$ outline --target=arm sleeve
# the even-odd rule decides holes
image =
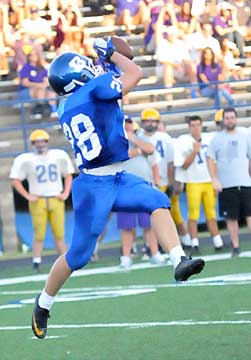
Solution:
[[[206,157],[207,155],[207,157],[212,159],[216,161],[216,142],[214,138],[210,143],[207,149]]]
[[[169,163],[174,162],[174,146],[172,142],[170,142],[172,141],[168,142],[167,147],[167,162]]]
[[[22,156],[18,156],[17,159],[16,157],[11,168],[10,175],[9,174],[10,179],[18,179],[22,181],[27,177],[26,170],[25,161],[24,163],[23,158]]]
[[[19,74],[20,79],[29,78],[29,71],[27,66],[25,65],[27,64],[25,64],[20,71]]]
[[[115,77],[112,73],[108,73],[103,75],[96,78],[95,81],[95,85],[93,89],[92,93],[94,97],[100,100],[114,100],[121,99],[122,97],[122,90],[123,86],[122,83],[119,78]]]
[[[75,171],[71,160],[69,156],[66,152],[62,152],[61,165],[61,172],[63,176],[66,176],[68,174],[73,174]]]
[[[159,164],[161,160],[161,158],[158,152],[156,151],[154,151],[154,153],[148,156],[147,159],[150,165],[153,166],[156,164]]]
[[[179,138],[176,142],[175,140],[174,153],[174,157],[173,162],[174,160],[174,166],[177,167],[182,167],[185,161],[185,154],[183,150],[185,146],[184,142],[180,139]]]

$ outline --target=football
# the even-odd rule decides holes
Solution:
[[[111,39],[113,44],[116,49],[116,51],[123,55],[132,60],[133,58],[133,51],[131,47],[130,47],[126,41],[116,36],[112,36]]]

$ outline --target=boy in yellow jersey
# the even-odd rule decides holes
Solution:
[[[176,141],[175,146],[174,165],[180,169],[177,174],[179,178],[177,179],[187,184],[186,188],[188,208],[188,226],[193,248],[198,251],[199,245],[199,241],[198,237],[197,224],[200,214],[200,207],[202,202],[208,228],[211,234],[215,250],[219,250],[223,248],[223,243],[216,220],[216,197],[207,167],[206,156],[207,149],[214,134],[201,132],[203,125],[202,120],[198,115],[190,116],[188,121],[190,134],[181,135]]]
[[[64,238],[65,205],[64,201],[69,197],[74,169],[72,163],[68,155],[65,151],[57,149],[48,149],[49,134],[41,128],[32,132],[29,139],[33,148],[33,152],[24,153],[16,157],[11,168],[10,177],[12,180],[12,185],[23,197],[29,201],[29,209],[31,216],[34,233],[33,246],[33,268],[38,272],[41,261],[44,237],[46,233],[47,221],[49,221],[54,238],[56,248],[59,254],[64,254],[66,250]],[[28,182],[29,192],[25,189],[22,183],[26,178]],[[63,187],[62,177],[64,177],[64,188]]]
[[[166,192],[169,187],[174,184],[173,150],[173,140],[166,132],[157,130],[160,124],[160,113],[156,109],[152,108],[148,108],[143,110],[141,114],[141,125],[144,130],[144,137],[154,145],[156,149],[160,156],[160,160],[158,164],[159,170],[160,180],[158,185],[161,191]],[[179,202],[179,192],[174,191],[170,197],[171,205],[171,214],[177,228],[180,238],[181,242],[183,246],[187,247],[191,246],[191,240],[189,235],[184,221],[180,211]],[[170,180],[172,183],[169,184]]]

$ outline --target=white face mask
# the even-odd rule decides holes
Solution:
[[[33,150],[36,154],[43,154],[47,152],[48,150],[48,143],[45,141],[37,141],[33,142],[32,146]]]

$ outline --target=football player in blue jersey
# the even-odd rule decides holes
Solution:
[[[123,171],[121,162],[128,159],[128,142],[124,129],[124,117],[119,105],[118,100],[136,86],[141,77],[141,69],[131,60],[116,51],[110,39],[95,39],[94,47],[102,63],[114,65],[121,70],[121,74],[111,71],[100,74],[99,68],[94,66],[92,60],[76,53],[69,52],[63,53],[52,61],[49,71],[49,81],[51,86],[57,94],[64,97],[58,108],[59,121],[66,136],[72,146],[80,174],[73,182],[72,193],[74,216],[74,225],[72,243],[66,254],[59,257],[52,267],[43,291],[36,298],[32,318],[32,328],[36,337],[43,339],[46,335],[48,318],[55,296],[72,272],[85,266],[92,256],[97,240],[107,221],[110,212],[143,212],[151,214],[151,220],[154,232],[163,249],[168,252],[174,267],[174,276],[177,281],[185,281],[192,275],[200,272],[204,266],[204,259],[188,259],[181,247],[175,226],[169,212],[170,203],[166,195],[151,186],[143,179]]]

